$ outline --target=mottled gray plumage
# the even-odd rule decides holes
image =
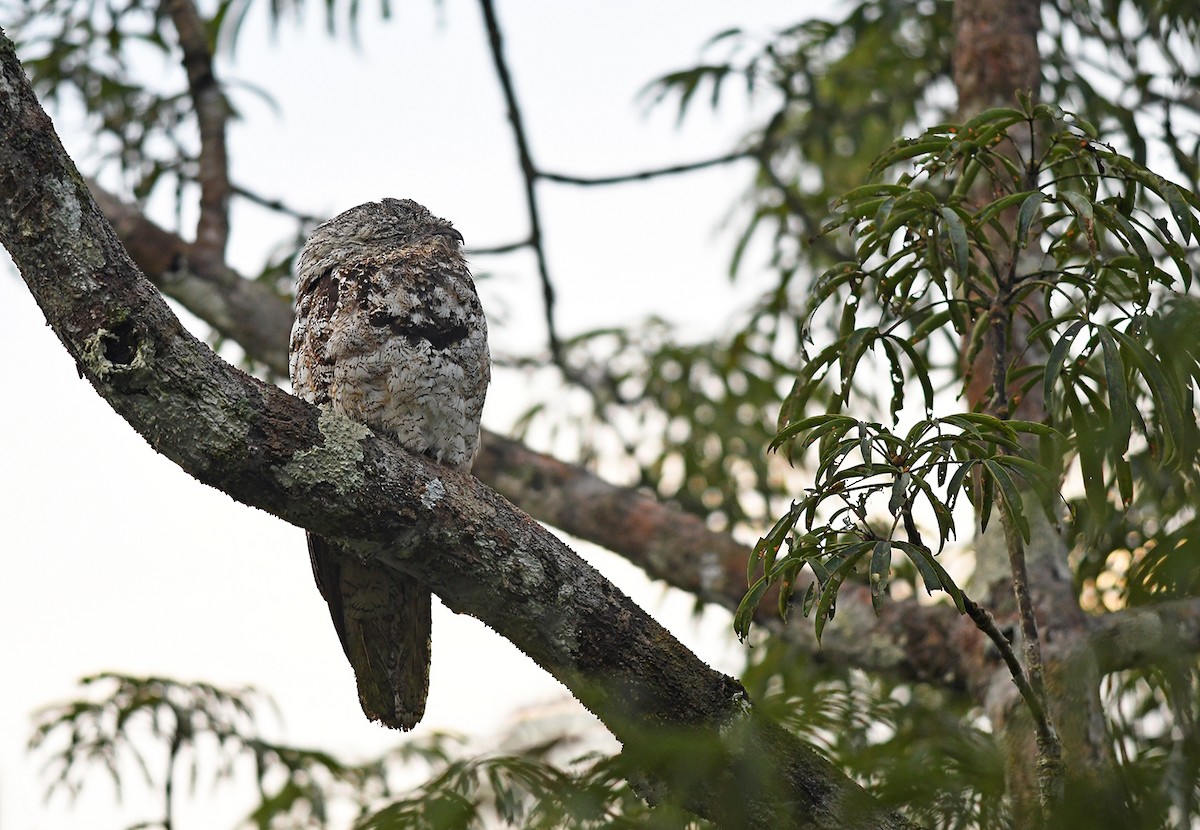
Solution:
[[[462,238],[452,226],[412,200],[388,199],[355,207],[316,228],[302,250],[297,264],[296,319],[291,338],[291,373],[294,392],[310,402],[331,407],[416,451],[455,469],[468,470],[478,448],[480,415],[490,375],[486,322],[461,248]],[[426,587],[405,574],[365,567],[358,559],[321,537],[308,534],[314,574],[357,679],[360,701],[367,716],[394,728],[411,729],[423,715],[428,688],[431,595]]]

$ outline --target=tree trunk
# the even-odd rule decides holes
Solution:
[[[1127,816],[1099,693],[1101,677],[1089,641],[1087,622],[1075,596],[1066,548],[1057,529],[1043,518],[1034,523],[1032,536],[1022,555],[1045,676],[1046,706],[1062,747],[1065,780],[1060,803],[1067,813],[1053,817],[1042,814],[1047,793],[1039,791],[1039,765],[1048,761],[1040,752],[1032,719],[1003,665],[997,665],[992,679],[976,689],[1006,752],[1006,778],[1017,827],[1058,826],[1065,821],[1091,827],[1124,826]],[[1037,43],[1040,21],[1040,0],[959,0],[955,3],[953,71],[962,121],[992,107],[1017,106],[1019,93],[1036,97],[1041,83],[1041,63]],[[990,338],[970,368],[966,398],[973,409],[990,408],[995,415],[1042,422],[1048,419],[1039,382],[1023,397],[1008,389],[1000,390],[1010,354],[1038,360],[1025,338],[1030,325],[1010,312],[1011,323],[1000,335],[1001,354]],[[1015,632],[1015,646],[1023,646],[1021,613],[1014,600],[1015,574],[1009,557],[1005,531],[1000,522],[993,522],[986,532],[976,532],[974,592],[983,597],[1001,625]],[[1000,268],[1020,275],[1037,268],[1038,251],[1021,251],[1016,262],[1001,263]],[[1040,518],[1041,510],[1030,506],[1025,515]],[[995,198],[993,193],[979,193],[981,199]],[[1006,246],[997,243],[996,252],[1003,254]]]

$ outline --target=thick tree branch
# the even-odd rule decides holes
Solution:
[[[725,826],[901,828],[912,825],[882,810],[859,788],[806,745],[755,712],[736,681],[710,669],[552,535],[477,480],[419,458],[330,411],[320,410],[229,366],[185,330],[153,287],[141,278],[65,153],[17,62],[11,42],[0,36],[0,236],[57,335],[97,391],[157,449],[198,479],[242,501],[344,543],[376,567],[404,569],[421,577],[452,609],[477,616],[519,647],[571,689],[624,743],[631,762],[668,788],[694,782],[682,795],[685,804]],[[695,753],[662,757],[663,734],[699,736],[705,746],[723,746],[698,776]],[[438,550],[436,559],[415,553]]]
[[[150,221],[138,208],[105,191],[93,182],[89,182],[93,197],[113,226],[137,265],[162,291],[212,326],[220,335],[238,343],[252,360],[261,362],[277,376],[286,377],[288,373],[287,347],[293,314],[289,300],[262,283],[242,278],[220,261],[206,263],[191,258],[192,247],[178,236]]]
[[[1161,663],[1165,660],[1182,659],[1193,660],[1200,654],[1200,597],[1165,602],[1155,606],[1131,608],[1101,616],[1094,623],[1091,639],[1101,674],[1124,670],[1150,667]]]

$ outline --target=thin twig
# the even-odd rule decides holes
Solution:
[[[497,255],[510,253],[531,246],[533,241],[529,239],[524,239],[514,242],[496,246],[476,248],[468,247],[466,251],[468,255]]]
[[[1009,640],[998,627],[992,614],[972,600],[963,593],[962,598],[966,614],[983,633],[993,642],[1009,670],[1012,678],[1038,726],[1039,736],[1044,726],[1048,726],[1048,719],[1042,700],[1034,689]]]
[[[560,183],[581,186],[595,186],[619,184],[642,181],[700,170],[716,166],[724,165],[735,161],[757,157],[758,149],[750,149],[731,152],[721,156],[697,162],[686,163],[616,175],[589,177],[543,171],[537,171],[537,176],[543,179]]]
[[[510,73],[503,52],[502,37],[492,0],[479,0],[488,33],[490,49],[498,79],[501,85],[508,111],[524,182],[530,226],[530,231],[528,244],[534,251],[543,291],[544,307],[549,349],[554,362],[565,370],[561,344],[557,334],[554,318],[555,292],[550,277],[542,239],[541,223],[536,194],[536,182],[539,174],[532,157]]]
[[[1061,744],[1048,712],[1043,703],[1046,699],[1043,662],[1040,647],[1040,636],[1031,593],[1023,539],[1008,510],[1001,509],[999,513],[1006,541],[1013,580],[1013,589],[1017,605],[1030,688],[1040,704],[1036,707],[1029,705],[1034,715],[1037,732],[1039,779],[1043,808],[1060,802],[1052,790],[1061,785]]]
[[[298,211],[285,204],[281,200],[268,198],[249,190],[242,186],[234,184],[230,188],[231,193],[259,206],[295,219],[306,225],[315,225],[323,221],[322,217],[315,216]]]
[[[228,201],[231,189],[228,174],[226,131],[229,108],[215,75],[206,26],[192,0],[164,0],[163,8],[170,16],[178,34],[190,94],[196,111],[200,140],[198,181],[201,189],[199,206],[200,210],[192,256],[205,266],[223,264],[229,233]]]

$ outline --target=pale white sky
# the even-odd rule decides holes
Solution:
[[[141,788],[131,785],[118,811],[111,786],[99,776],[73,808],[60,799],[43,806],[37,764],[25,751],[33,708],[74,695],[79,676],[105,670],[255,686],[275,697],[287,739],[365,758],[402,738],[365,721],[357,705],[352,678],[310,574],[302,531],[199,484],[154,452],[82,381],[5,257],[0,273],[0,390],[0,496],[5,567],[0,593],[0,824],[5,830],[119,827],[160,815]],[[509,242],[524,235],[525,215],[513,148],[476,3],[396,2],[397,18],[381,26],[365,12],[359,52],[323,36],[321,4],[312,3],[304,26],[284,25],[273,44],[265,34],[264,3],[251,12],[234,61],[221,64],[224,75],[261,86],[277,98],[277,113],[250,94],[234,94],[245,118],[230,133],[234,181],[313,213],[329,214],[384,195],[415,198],[454,222],[471,246]],[[732,98],[723,122],[710,117],[698,99],[694,116],[678,131],[670,108],[646,116],[635,95],[653,76],[691,64],[707,37],[734,24],[761,30],[787,24],[828,4],[784,2],[620,2],[593,5],[501,2],[498,10],[534,153],[546,169],[599,175],[706,157],[729,150],[744,125],[745,107]],[[645,185],[590,190],[543,186],[540,191],[550,262],[558,282],[560,327],[564,334],[659,313],[699,333],[727,325],[732,310],[764,284],[753,275],[731,287],[725,273],[734,230],[724,225],[749,176],[743,166]],[[515,708],[562,698],[565,690],[476,620],[435,611],[433,676],[428,713],[422,727],[490,734]],[[743,659],[722,612],[692,619],[690,598],[664,591],[617,557],[584,549],[598,567],[712,664],[735,673]],[[493,274],[480,286],[496,349],[527,349],[543,342],[542,311],[531,256],[477,260],[475,271]],[[258,268],[285,226],[256,211],[236,212],[230,261],[248,272]],[[245,813],[247,795],[201,785],[198,802],[179,809],[177,830],[230,825]],[[504,432],[528,396],[521,377],[499,372],[485,408],[485,424]],[[69,149],[87,163],[89,138],[66,118],[58,120]],[[159,222],[171,224],[169,204],[156,204]]]

